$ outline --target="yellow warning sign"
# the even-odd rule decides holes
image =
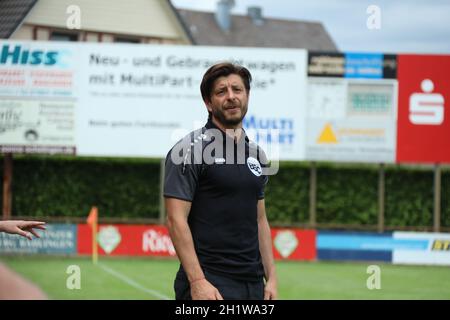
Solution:
[[[338,142],[336,136],[333,131],[331,124],[328,123],[323,130],[320,135],[317,141],[319,143],[327,143],[329,144]]]

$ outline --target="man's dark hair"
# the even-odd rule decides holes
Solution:
[[[238,65],[228,62],[224,62],[213,65],[209,68],[204,75],[200,87],[202,97],[205,102],[211,102],[211,95],[214,83],[218,78],[225,76],[225,77],[234,74],[239,75],[243,81],[247,94],[250,92],[250,84],[252,80],[251,74],[248,69],[242,66]]]

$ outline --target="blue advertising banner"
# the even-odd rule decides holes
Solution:
[[[77,226],[74,224],[46,224],[47,231],[38,230],[37,232],[41,235],[41,238],[34,238],[32,241],[20,236],[2,233],[0,233],[0,254],[4,253],[37,254],[76,254],[77,238]]]
[[[345,53],[345,71],[344,78],[360,78],[379,79],[383,78],[383,54],[375,54],[353,53]]]
[[[342,250],[344,249],[349,250],[380,250],[391,251],[396,249],[407,250],[425,250],[428,246],[428,240],[422,239],[394,239],[391,234],[383,234],[379,235],[359,233],[361,234],[349,234],[345,233],[339,234],[323,234],[319,233],[317,248],[322,248]]]
[[[381,234],[375,233],[353,232],[337,232],[319,231],[317,237],[317,256],[318,260],[342,260],[365,261],[379,261],[392,262],[393,249],[400,248],[404,250],[415,250],[427,245],[421,241],[403,241],[400,239],[393,239],[392,234],[388,233]]]
[[[384,261],[396,264],[435,265],[450,265],[450,233],[444,233],[395,232],[382,234],[365,232],[351,232],[319,231],[317,235],[317,260],[342,260],[365,261]]]

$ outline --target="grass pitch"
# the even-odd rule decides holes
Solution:
[[[170,259],[136,258],[100,258],[99,264],[94,265],[89,258],[10,256],[2,256],[0,261],[36,284],[52,299],[174,299],[173,282],[179,264],[177,260]],[[309,262],[298,262],[276,261],[279,286],[279,299],[299,300],[324,299],[450,299],[450,268],[433,266],[405,266],[377,263]],[[368,290],[366,282],[370,276],[367,272],[367,267],[371,264],[377,264],[381,270],[381,289]],[[80,266],[81,275],[81,289],[68,289],[66,284],[69,277],[67,270],[70,265]]]

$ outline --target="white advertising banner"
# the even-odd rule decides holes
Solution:
[[[317,77],[309,77],[307,95],[306,156],[307,160],[353,162],[382,162],[391,163],[395,162],[397,109],[397,80],[391,79],[353,79]]]
[[[42,44],[31,42],[0,42],[0,153],[51,153],[74,154],[76,145],[76,113],[80,93],[78,89],[79,82],[79,61],[75,50],[56,43],[48,43]]]
[[[413,264],[436,265],[450,265],[450,233],[425,233],[403,232],[393,232],[393,238],[414,244],[411,248],[399,249],[394,249],[392,258],[394,264]]]
[[[208,115],[200,94],[200,83],[204,73],[213,63],[228,60],[247,66],[253,77],[248,113],[244,121],[244,127],[255,140],[264,146],[274,142],[279,143],[279,159],[284,160],[304,160],[306,85],[306,56],[306,50],[184,46],[157,45],[32,42],[18,42],[6,41],[1,43],[0,76],[7,75],[8,82],[0,81],[0,147],[5,148],[44,145],[76,149],[76,155],[89,156],[164,157],[172,145],[187,133],[204,125]],[[33,82],[32,75],[38,70],[45,74],[47,83]]]

